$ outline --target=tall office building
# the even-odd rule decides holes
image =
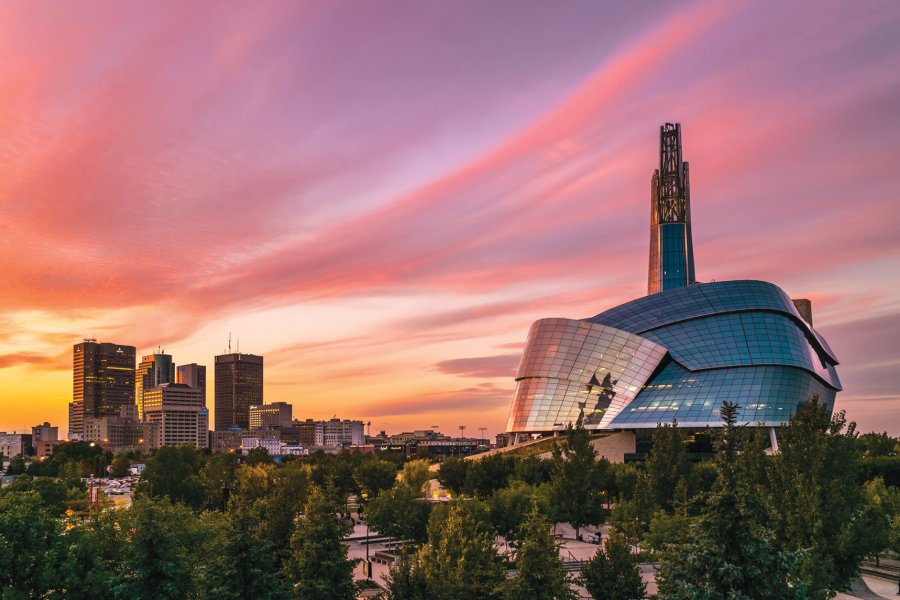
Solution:
[[[73,346],[73,398],[69,412],[69,436],[78,439],[83,433],[84,421],[85,417],[97,418],[109,415],[118,415],[122,406],[131,405],[135,403],[135,347],[109,343],[100,343],[88,339]]]
[[[135,401],[137,405],[140,420],[144,420],[144,401],[143,397],[144,391],[166,383],[175,383],[175,366],[171,356],[162,352],[144,356],[137,368],[135,388]]]
[[[206,388],[206,366],[193,363],[182,365],[177,367],[176,372],[176,383],[184,384],[196,389],[200,390],[202,403],[205,408],[207,399]]]
[[[248,429],[250,425],[250,406],[263,405],[263,357],[250,354],[232,353],[215,357],[215,380],[214,384],[215,406],[215,430],[234,428]]]
[[[690,196],[688,162],[682,162],[681,125],[667,123],[660,127],[660,163],[652,178],[651,189],[651,226],[648,289],[649,295],[670,289],[687,286],[695,282],[691,226]]]

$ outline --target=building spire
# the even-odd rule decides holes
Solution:
[[[648,279],[648,294],[654,294],[669,289],[689,285],[695,282],[691,227],[689,179],[688,162],[682,162],[681,124],[667,123],[660,127],[660,158],[659,167],[653,174],[651,185],[651,223],[650,256]]]

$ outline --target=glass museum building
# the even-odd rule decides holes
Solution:
[[[788,421],[798,405],[815,395],[831,410],[841,385],[835,367],[839,363],[825,340],[813,327],[809,300],[793,300],[773,283],[749,280],[697,283],[694,278],[687,163],[681,161],[681,125],[665,124],[660,131],[660,169],[653,174],[651,186],[651,226],[648,295],[580,320],[552,318],[538,320],[531,326],[516,377],[517,386],[506,427],[511,443],[563,430],[569,424],[596,430],[641,430],[677,420],[679,426],[694,428],[721,427],[720,409],[726,400],[739,404],[739,422],[775,428]]]

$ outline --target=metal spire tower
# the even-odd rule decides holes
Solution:
[[[651,221],[650,254],[648,280],[648,295],[674,288],[687,286],[695,282],[692,242],[688,164],[682,160],[681,125],[667,123],[660,127],[660,166],[653,174],[651,186]]]

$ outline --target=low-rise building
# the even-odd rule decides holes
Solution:
[[[201,391],[186,384],[166,383],[144,391],[143,396],[143,414],[146,422],[159,424],[158,445],[191,445],[201,449],[209,446],[209,412],[202,404]]]
[[[0,455],[8,459],[18,455],[29,456],[33,453],[32,444],[32,434],[26,434],[0,432]]]
[[[234,452],[240,449],[242,442],[242,438],[246,436],[248,432],[239,428],[233,428],[231,429],[217,430],[210,432],[210,447],[212,451],[221,453]]]
[[[251,429],[275,427],[291,427],[293,419],[292,412],[292,405],[284,402],[274,402],[274,403],[251,406],[249,420]]]
[[[83,421],[82,440],[99,444],[111,452],[136,449],[146,452],[159,447],[159,425],[151,422],[141,422],[138,418],[136,405],[121,406],[119,416],[85,417]]]
[[[363,444],[365,439],[363,422],[358,420],[341,420],[334,418],[327,421],[320,421],[316,422],[315,433],[315,445],[328,447],[335,446],[340,447]]]
[[[52,454],[53,448],[60,443],[58,436],[58,427],[50,425],[48,421],[42,424],[32,427],[32,445],[35,451],[35,457],[42,458]]]

